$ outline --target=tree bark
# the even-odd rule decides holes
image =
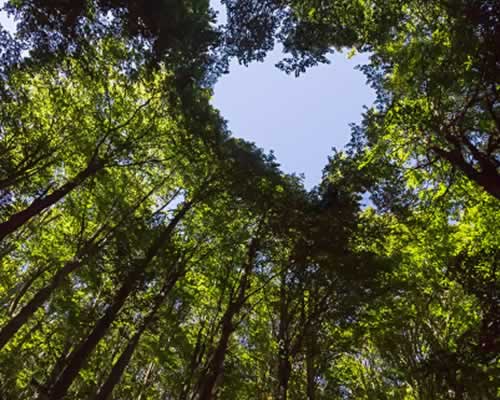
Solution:
[[[306,338],[306,363],[307,385],[307,400],[315,400],[316,386],[316,379],[315,381],[316,373],[315,359],[316,357],[316,339],[315,334],[312,329],[307,329]]]
[[[225,356],[227,350],[230,337],[234,329],[232,318],[237,312],[235,305],[231,305],[227,310],[223,318],[221,334],[218,344],[209,364],[208,370],[202,381],[199,391],[198,400],[211,400],[215,393],[217,381],[222,372]]]
[[[221,335],[213,355],[209,363],[208,369],[200,384],[198,392],[198,400],[210,400],[214,398],[217,382],[222,374],[224,361],[231,335],[235,329],[233,318],[241,309],[245,303],[246,299],[246,291],[250,283],[249,279],[252,272],[257,251],[257,240],[252,238],[248,252],[248,259],[244,267],[243,272],[239,284],[238,293],[235,300],[230,302],[227,309],[224,314],[222,321]]]
[[[38,199],[34,200],[32,204],[25,209],[13,215],[6,221],[0,224],[0,242],[8,235],[22,226],[32,218],[40,214],[44,210],[56,203],[77,187],[81,185],[86,179],[95,174],[104,167],[104,163],[98,161],[94,161],[89,163],[87,167],[71,180],[50,194]]]
[[[68,362],[65,368],[51,389],[51,400],[57,400],[61,399],[66,395],[69,388],[83,367],[87,359],[103,337],[106,335],[108,329],[115,320],[119,312],[130,294],[134,291],[142,276],[144,269],[154,258],[160,249],[166,245],[170,238],[176,226],[192,206],[193,202],[185,202],[181,209],[160,234],[149,249],[144,259],[139,263],[133,269],[128,275],[121,287],[115,296],[111,305],[95,325],[93,330],[87,337],[68,358]]]
[[[50,393],[53,400],[60,399],[65,397],[70,386],[78,374],[90,354],[105,335],[108,329],[114,321],[125,302],[133,290],[140,274],[138,270],[130,274],[115,296],[112,305],[108,308],[103,316],[99,320],[92,331],[76,350],[72,352],[68,358],[67,365],[53,386]]]
[[[37,269],[34,274],[26,281],[22,285],[14,298],[11,302],[8,309],[8,314],[12,317],[15,313],[19,303],[32,285],[41,275],[50,268],[46,266],[46,267]]]
[[[144,319],[142,324],[134,335],[117,361],[113,366],[109,376],[99,390],[94,400],[107,400],[116,386],[120,381],[126,368],[130,361],[143,333],[146,331],[154,319],[158,310],[161,306],[168,295],[168,294],[183,273],[175,273],[166,283],[155,300],[153,308]]]
[[[146,326],[142,326],[136,333],[130,341],[125,349],[117,361],[114,365],[108,377],[104,383],[99,390],[98,394],[95,396],[94,400],[104,400],[108,399],[111,394],[114,388],[119,382],[131,358],[139,342],[140,338],[142,334],[146,328]]]
[[[50,297],[56,288],[58,288],[65,278],[81,266],[82,264],[80,260],[87,255],[97,252],[99,243],[95,242],[98,236],[103,230],[106,225],[97,230],[91,238],[82,247],[71,261],[66,262],[64,266],[54,275],[50,283],[38,291],[32,299],[22,308],[20,312],[7,323],[0,331],[0,351],[8,342],[17,332]],[[125,219],[124,217],[118,224],[107,233],[108,234],[118,227]],[[137,204],[142,204],[142,200]]]
[[[204,322],[202,321],[200,328],[198,331],[196,343],[190,360],[189,367],[189,372],[186,377],[179,396],[179,400],[187,400],[190,386],[194,374],[196,370],[199,366],[206,348],[206,344],[202,342],[203,338],[202,336],[204,328]]]
[[[67,276],[77,269],[82,265],[81,259],[87,255],[94,253],[97,249],[98,245],[96,241],[97,237],[101,231],[99,228],[94,234],[79,250],[72,260],[66,262],[62,268],[58,270],[51,280],[50,283],[38,291],[28,303],[21,309],[19,313],[10,320],[0,331],[0,351],[18,331],[51,296],[55,289],[57,289]]]
[[[288,388],[291,370],[290,355],[290,341],[288,335],[288,305],[286,287],[286,271],[285,269],[281,272],[280,281],[280,315],[278,335],[279,350],[278,371],[278,389],[277,398],[280,400],[287,400],[288,396]]]
[[[291,369],[291,363],[288,356],[285,355],[280,358],[279,367],[279,381],[278,400],[287,400],[288,396],[288,392],[289,384]]]
[[[445,159],[455,167],[462,171],[469,179],[475,182],[490,194],[500,200],[500,175],[494,166],[491,166],[485,170],[481,171],[476,170],[475,168],[465,161],[459,149],[451,151],[447,151],[437,147],[433,147],[432,150],[441,157]]]
[[[63,282],[64,278],[81,265],[81,264],[77,257],[64,265],[54,276],[49,284],[38,291],[32,299],[21,309],[19,313],[8,322],[0,331],[0,350],[7,344],[18,331],[32,316],[50,297],[54,290]]]

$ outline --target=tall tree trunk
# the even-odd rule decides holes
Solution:
[[[49,283],[37,292],[29,302],[0,330],[0,351],[16,333],[50,297],[54,290],[58,288],[67,276],[77,269],[82,265],[81,259],[88,255],[96,252],[99,244],[96,242],[97,236],[101,233],[103,228],[97,230],[94,234],[79,250],[72,260],[66,262],[62,268],[58,270]]]
[[[233,304],[227,310],[223,318],[221,333],[221,336],[214,353],[210,361],[207,373],[203,378],[202,383],[200,386],[198,398],[200,400],[211,400],[215,393],[217,381],[221,374],[222,373],[224,361],[230,337],[234,329],[232,318],[237,313],[237,308],[235,304]]]
[[[290,342],[288,332],[288,308],[287,293],[286,280],[287,272],[284,268],[280,277],[280,314],[278,334],[279,351],[278,368],[278,391],[277,396],[279,400],[287,400],[288,394],[288,388],[291,370],[290,355]]]
[[[55,274],[50,283],[38,291],[32,299],[21,309],[19,313],[10,320],[0,331],[0,350],[7,344],[18,331],[32,316],[50,297],[53,291],[63,282],[64,278],[81,265],[78,257],[77,257],[70,261],[69,261]]]
[[[129,342],[127,346],[117,361],[114,365],[108,377],[104,383],[95,397],[94,400],[104,400],[108,399],[112,392],[114,388],[120,380],[139,342],[140,338],[146,328],[147,327],[143,325],[135,334]]]
[[[237,295],[235,301],[231,301],[222,319],[221,335],[213,355],[209,363],[207,372],[202,379],[198,392],[198,400],[209,400],[213,399],[216,390],[217,382],[222,374],[224,361],[228,346],[229,340],[235,329],[233,320],[235,315],[239,312],[245,303],[246,299],[246,291],[250,283],[250,275],[253,269],[255,259],[257,251],[257,239],[252,239],[248,251],[248,258],[243,270],[242,276],[241,276]]]
[[[34,200],[32,204],[25,209],[13,215],[6,221],[0,224],[0,242],[9,234],[21,227],[31,219],[39,214],[44,210],[56,203],[77,187],[81,185],[87,178],[94,175],[105,166],[103,163],[96,160],[89,163],[87,167],[71,180],[50,194],[38,199]]]
[[[316,364],[315,366],[316,358],[316,337],[315,332],[311,329],[307,329],[306,338],[306,363],[307,385],[307,396],[308,400],[315,400],[316,386],[316,379],[315,381],[316,373]]]
[[[445,159],[452,164],[452,166],[459,169],[471,180],[475,182],[490,194],[500,200],[500,175],[497,171],[497,169],[494,165],[490,165],[481,171],[477,170],[465,160],[458,146],[455,150],[447,151],[437,147],[432,147],[432,150],[441,157]]]
[[[40,166],[35,168],[38,163],[44,159],[50,156],[49,154],[43,154],[35,158],[31,158],[31,161],[13,173],[6,177],[0,180],[0,190],[5,190],[14,185],[24,180],[27,180],[37,172],[45,168],[54,163],[54,160],[50,160]]]
[[[143,333],[147,330],[149,326],[155,318],[158,310],[161,306],[168,295],[168,294],[178,280],[183,274],[182,270],[180,273],[175,272],[167,281],[156,298],[153,307],[144,319],[143,322],[134,335],[117,361],[113,366],[111,371],[108,377],[99,390],[94,400],[107,400],[111,395],[114,388],[120,381],[126,368],[130,361]]]
[[[22,308],[20,312],[7,323],[0,331],[0,351],[5,345],[32,316],[51,296],[54,290],[58,288],[65,278],[82,265],[81,259],[89,254],[95,253],[98,248],[97,238],[103,231],[106,226],[106,223],[100,228],[94,234],[81,248],[72,260],[68,261],[53,277],[50,283],[38,291],[32,299]],[[137,208],[154,190],[154,189],[137,203],[133,210]],[[106,235],[110,233],[124,222],[126,218],[122,218],[122,220],[109,231]]]
[[[64,398],[70,386],[78,374],[90,354],[105,335],[108,329],[114,321],[125,302],[134,289],[136,282],[140,276],[139,269],[128,275],[126,282],[121,287],[115,296],[111,305],[106,311],[104,315],[99,319],[91,333],[87,337],[68,358],[67,365],[51,389],[50,393],[53,400]]]
[[[72,346],[72,342],[71,337],[68,337],[65,342],[64,346],[59,356],[54,364],[46,382],[46,387],[49,387],[53,383],[64,367],[67,356],[70,351]]]
[[[57,400],[63,398],[74,380],[82,368],[85,362],[102,338],[106,335],[108,329],[115,320],[124,303],[140,281],[145,267],[152,261],[160,249],[164,247],[168,242],[176,226],[192,206],[193,202],[185,202],[180,210],[158,237],[149,249],[143,261],[134,267],[127,277],[119,290],[115,296],[111,305],[95,325],[93,330],[87,337],[68,358],[68,362],[65,368],[51,389],[51,400]]]
[[[202,321],[200,327],[198,331],[196,342],[190,361],[189,366],[189,372],[186,377],[179,396],[179,400],[187,400],[190,387],[194,374],[197,369],[201,363],[202,358],[206,348],[206,343],[202,343],[203,339],[204,321]]]
[[[288,356],[281,356],[279,363],[279,375],[278,377],[279,381],[278,400],[287,400],[288,396],[289,381],[290,377],[291,369],[291,364]]]
[[[11,302],[8,309],[8,314],[12,317],[15,313],[20,301],[28,291],[35,281],[45,272],[49,269],[48,265],[43,268],[40,268],[36,270],[34,274],[26,281],[22,285],[14,298]]]

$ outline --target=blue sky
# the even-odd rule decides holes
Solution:
[[[262,63],[254,63],[247,67],[242,66],[234,62],[231,66],[230,73],[222,77],[216,85],[213,103],[221,112],[234,136],[240,137],[252,141],[267,151],[273,150],[283,171],[290,173],[304,173],[306,187],[310,188],[320,182],[322,171],[333,146],[340,150],[350,139],[349,123],[359,123],[364,105],[369,106],[374,102],[374,92],[366,83],[364,75],[353,67],[367,61],[367,55],[359,55],[348,61],[346,54],[335,53],[331,58],[332,63],[312,68],[297,78],[292,75],[287,75],[273,66],[281,59],[280,51],[276,50]],[[222,14],[224,11],[217,1],[212,1],[213,7]],[[219,14],[219,18],[222,22],[225,18]]]
[[[273,66],[281,58],[277,50],[269,56],[264,63],[255,63],[247,67],[233,63],[229,74],[222,77],[216,85],[213,103],[221,112],[233,134],[254,142],[267,151],[273,150],[282,169],[286,172],[304,173],[306,186],[310,188],[319,183],[323,169],[333,146],[340,150],[350,139],[350,123],[360,121],[364,105],[370,106],[374,99],[374,93],[365,83],[365,79],[362,73],[354,69],[355,65],[364,62],[367,58],[361,55],[349,61],[342,53],[332,56],[332,64],[312,68],[300,77],[288,76]]]
[[[5,12],[0,12],[0,24],[6,29],[11,31],[14,29],[14,25],[13,21],[7,18]],[[4,6],[5,0],[0,0],[0,7]]]
[[[340,149],[348,142],[350,134],[349,123],[359,122],[364,105],[370,106],[374,99],[374,93],[365,83],[365,78],[361,72],[353,68],[357,65],[366,62],[367,57],[361,54],[348,61],[345,54],[336,54],[331,57],[332,64],[314,67],[298,78],[284,73],[273,66],[281,57],[280,51],[276,50],[262,63],[254,63],[247,67],[242,66],[234,62],[231,66],[230,73],[222,77],[215,87],[213,103],[221,112],[234,136],[240,137],[252,141],[267,151],[273,150],[284,172],[290,173],[305,174],[305,187],[310,188],[320,182],[322,170],[333,147]],[[12,22],[6,20],[5,15],[0,15],[0,22],[4,27],[13,28]],[[213,7],[221,13],[219,20],[223,21],[223,9],[217,1],[212,1]]]

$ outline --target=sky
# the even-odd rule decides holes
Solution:
[[[344,54],[333,55],[331,64],[314,67],[298,78],[288,75],[273,66],[280,58],[279,52],[274,52],[262,63],[255,63],[247,67],[233,63],[230,73],[220,78],[214,89],[213,105],[220,110],[234,136],[240,137],[252,141],[267,151],[273,150],[282,170],[288,173],[305,174],[305,186],[310,188],[320,182],[322,171],[333,148],[341,149],[350,139],[350,123],[356,123],[360,121],[364,105],[369,106],[373,103],[374,95],[373,90],[366,85],[364,75],[353,67],[367,59],[362,55],[348,61]]]
[[[346,54],[335,53],[331,58],[331,64],[314,67],[297,78],[293,75],[287,75],[274,66],[281,58],[280,50],[276,50],[262,63],[255,62],[246,67],[233,62],[229,74],[220,78],[214,89],[213,105],[220,110],[234,136],[254,142],[266,151],[273,150],[283,172],[305,174],[305,186],[309,189],[320,182],[324,166],[333,146],[340,150],[350,139],[350,123],[360,122],[363,106],[370,106],[376,98],[373,91],[367,84],[363,74],[355,69],[356,65],[366,63],[369,58],[365,55],[358,55],[349,60]],[[217,1],[212,1],[212,6],[220,12],[219,21],[224,22],[223,9]]]
[[[6,13],[2,11],[0,11],[0,24],[6,29],[10,31],[13,31],[14,29],[14,24],[12,20],[7,18]],[[6,0],[0,0],[0,8],[4,5],[5,1]]]
[[[284,172],[301,174],[305,176],[304,184],[309,189],[320,182],[322,172],[333,147],[340,149],[349,141],[350,133],[349,123],[359,123],[364,106],[370,106],[374,99],[373,90],[367,86],[365,76],[353,67],[367,61],[367,56],[359,55],[349,60],[345,54],[336,53],[331,58],[331,64],[313,67],[299,77],[285,74],[274,66],[281,58],[280,50],[275,50],[261,63],[255,62],[246,67],[235,62],[231,64],[230,73],[220,78],[214,89],[213,105],[219,109],[233,135],[253,142],[267,152],[273,150],[278,162]],[[219,13],[219,21],[224,22],[224,11],[218,2],[213,0],[212,5]],[[0,13],[0,24],[9,29],[13,29],[12,21],[8,21],[3,13]],[[0,0],[0,5],[5,1]]]

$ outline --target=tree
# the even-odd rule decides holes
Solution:
[[[65,53],[78,54],[95,45],[96,41],[111,37],[119,37],[125,40],[130,50],[136,49],[136,61],[154,67],[164,64],[180,78],[180,87],[190,84],[190,80],[200,83],[206,78],[210,81],[211,70],[216,76],[220,73],[219,69],[224,68],[224,64],[219,64],[216,48],[220,41],[220,33],[214,25],[215,15],[210,9],[208,1],[189,1],[164,0],[156,2],[150,0],[129,2],[120,0],[114,1],[95,0],[97,1],[58,2],[42,1],[6,1],[5,9],[17,19],[17,35],[22,43],[30,48],[30,58],[37,64],[63,57]]]
[[[154,10],[171,10],[171,14],[153,14],[150,2],[9,2],[8,9],[17,13],[21,29],[15,37],[0,33],[6,58],[1,60],[0,145],[3,155],[0,165],[0,397],[11,399],[243,399],[276,400],[371,399],[478,399],[499,397],[500,324],[498,250],[500,205],[485,177],[496,159],[494,78],[496,54],[492,49],[497,20],[491,3],[469,1],[433,2],[290,2],[226,1],[230,13],[223,48],[198,33],[214,33],[207,2],[160,2]],[[380,94],[375,108],[368,110],[345,150],[332,152],[320,184],[308,192],[299,177],[282,173],[275,158],[252,143],[232,137],[222,117],[210,104],[211,51],[249,61],[263,57],[277,36],[292,55],[280,67],[296,72],[324,59],[331,47],[372,51],[372,63],[364,69]],[[458,148],[474,174],[463,173],[438,156],[440,151],[455,153]],[[419,50],[435,55],[434,60],[422,56]]]
[[[272,0],[261,2],[249,0],[226,1],[229,20],[228,37],[228,51],[244,62],[262,58],[273,46],[275,39],[283,44],[285,52],[291,54],[278,65],[285,71],[299,73],[320,62],[328,62],[326,55],[335,49],[347,49],[371,53],[371,62],[361,68],[377,92],[377,118],[368,119],[367,141],[381,153],[390,152],[411,168],[418,166],[440,172],[442,162],[458,170],[496,198],[500,198],[499,157],[499,127],[498,90],[499,62],[497,50],[500,30],[498,10],[491,1],[462,0],[422,2],[418,1],[381,1],[359,2],[351,1],[329,2],[296,1],[289,4]],[[446,179],[446,173],[440,179]]]

